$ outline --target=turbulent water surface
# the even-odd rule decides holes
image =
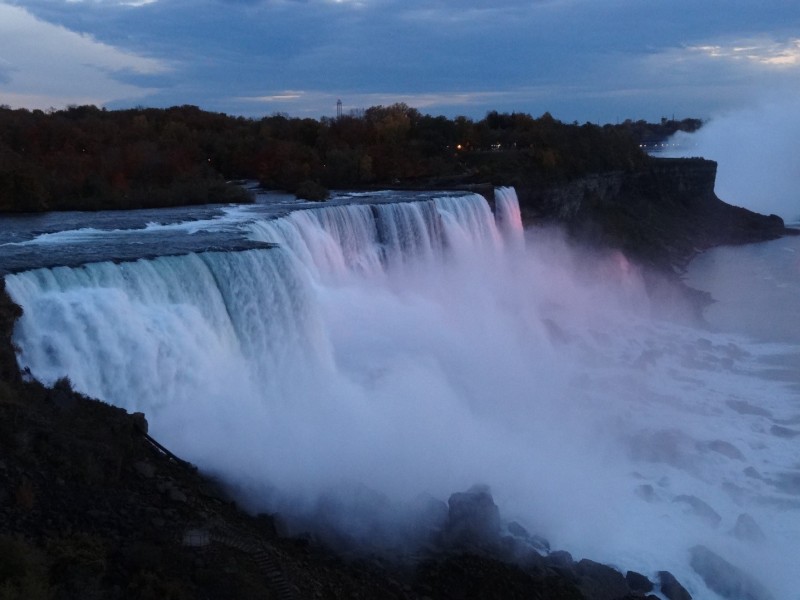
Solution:
[[[232,484],[250,507],[283,511],[306,523],[322,520],[354,537],[398,547],[416,540],[415,511],[422,493],[443,499],[478,482],[490,485],[502,514],[549,538],[553,547],[650,575],[671,570],[696,598],[718,598],[689,565],[689,548],[701,543],[757,578],[778,598],[794,598],[800,524],[800,465],[796,449],[800,428],[800,332],[797,327],[800,245],[796,239],[708,253],[693,265],[689,280],[717,297],[704,329],[684,324],[670,294],[648,295],[639,272],[620,255],[585,256],[570,248],[555,231],[523,231],[513,189],[498,189],[496,218],[480,195],[348,198],[333,206],[300,211],[231,207],[191,219],[186,212],[162,222],[152,213],[133,226],[120,222],[23,233],[2,241],[0,255],[18,261],[6,279],[9,292],[25,309],[15,333],[20,365],[46,383],[67,375],[78,390],[148,416],[153,434],[170,448]],[[47,248],[50,266],[63,245],[71,253],[66,266],[35,268],[18,248]],[[100,237],[111,259],[80,266],[81,248]],[[131,249],[113,250],[118,245],[139,244],[139,260],[126,260]],[[180,231],[182,241],[166,243],[165,229]]]

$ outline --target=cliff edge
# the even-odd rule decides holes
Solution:
[[[619,248],[627,255],[645,265],[661,270],[681,272],[696,253],[718,245],[730,245],[770,240],[794,232],[786,228],[782,219],[775,215],[766,216],[725,203],[716,196],[714,190],[717,162],[699,158],[679,159],[650,158],[644,167],[630,171],[617,171],[585,175],[566,182],[551,184],[533,181],[524,181],[516,187],[525,224],[561,223],[574,238],[590,245]]]

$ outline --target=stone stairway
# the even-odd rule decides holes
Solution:
[[[208,542],[221,544],[240,551],[248,555],[264,576],[270,589],[278,600],[295,600],[295,594],[274,554],[275,550],[262,540],[255,536],[238,530],[224,523],[216,523],[208,532]]]

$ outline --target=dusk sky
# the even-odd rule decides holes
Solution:
[[[707,118],[743,108],[769,97],[800,97],[800,5],[795,1],[713,0],[95,0],[0,0],[0,104],[29,108],[61,108],[70,104],[94,104],[111,108],[195,104],[204,109],[255,117],[281,112],[294,116],[334,116],[338,98],[346,111],[402,101],[428,114],[482,118],[488,110],[528,112],[536,117],[547,111],[563,121],[615,122],[626,118],[656,120],[664,116]]]

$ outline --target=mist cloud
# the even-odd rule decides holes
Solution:
[[[678,134],[673,141],[679,147],[669,153],[675,155],[703,156],[718,162],[716,189],[717,195],[727,202],[766,214],[776,214],[788,221],[800,222],[800,164],[797,159],[800,154],[800,118],[794,97],[772,97],[752,107],[731,112],[714,118],[694,134]]]

